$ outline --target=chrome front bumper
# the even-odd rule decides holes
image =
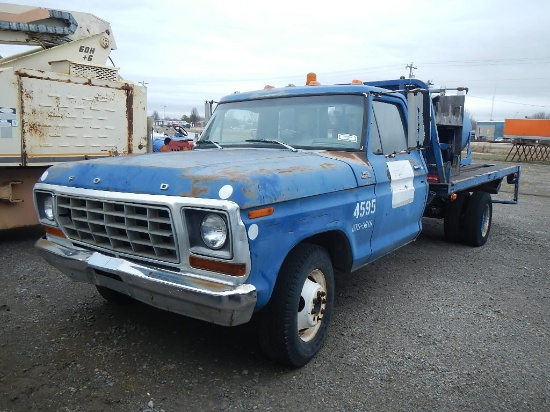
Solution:
[[[159,269],[144,266],[124,259],[108,256],[101,253],[66,247],[50,241],[44,237],[37,241],[35,245],[42,257],[49,263],[75,281],[83,282],[106,287],[130,296],[137,300],[161,309],[225,326],[234,326],[248,322],[252,316],[256,302],[256,290],[254,286],[246,284],[233,287]]]

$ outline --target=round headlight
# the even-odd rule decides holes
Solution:
[[[227,226],[223,218],[216,214],[210,214],[206,215],[202,220],[201,225],[201,235],[202,239],[206,246],[212,249],[218,249],[222,248],[225,244],[227,239]]]
[[[53,202],[53,198],[52,196],[48,196],[46,197],[45,197],[43,206],[44,208],[44,214],[46,218],[52,221],[54,220]]]

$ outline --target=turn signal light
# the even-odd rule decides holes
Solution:
[[[43,226],[45,233],[51,235],[59,237],[64,238],[66,237],[60,228],[48,226]]]
[[[194,256],[189,256],[189,264],[193,267],[198,269],[202,269],[219,273],[227,275],[236,276],[244,276],[246,273],[246,264],[242,263],[231,263],[201,258]]]
[[[271,215],[275,212],[273,207],[269,207],[267,208],[260,209],[249,211],[247,216],[251,219],[253,219]]]

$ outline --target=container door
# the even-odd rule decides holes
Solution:
[[[126,106],[127,98],[126,91],[122,88],[101,87],[90,84],[80,84],[73,82],[26,77],[21,77],[22,128],[23,138],[22,145],[27,165],[47,165],[57,162],[107,156],[127,151],[131,134]]]

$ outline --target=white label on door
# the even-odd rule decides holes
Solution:
[[[392,204],[392,208],[395,208],[403,206],[413,202],[414,198],[414,172],[412,166],[408,160],[387,162],[387,165],[391,180]]]

